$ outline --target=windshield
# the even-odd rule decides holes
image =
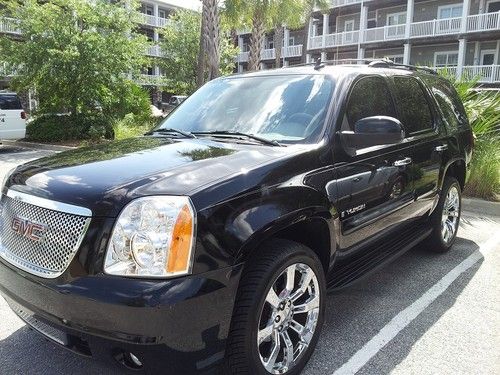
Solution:
[[[255,135],[272,141],[295,143],[312,142],[322,131],[334,85],[330,79],[322,75],[281,75],[279,76],[244,77],[233,77],[215,80],[207,84],[187,99],[159,125],[157,129],[177,129],[191,133],[228,131]]]

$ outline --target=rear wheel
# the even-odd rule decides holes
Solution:
[[[460,185],[456,179],[452,177],[446,177],[443,186],[440,198],[437,206],[430,219],[431,223],[433,227],[433,231],[429,239],[430,250],[436,252],[445,252],[449,250],[455,241],[458,230],[461,214],[461,189]]]
[[[325,280],[322,265],[314,252],[301,244],[284,240],[274,240],[267,243],[250,262],[243,274],[239,289],[235,307],[227,350],[227,369],[230,374],[299,374],[306,364],[316,345],[323,321],[325,301]]]

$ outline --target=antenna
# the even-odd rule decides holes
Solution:
[[[326,66],[322,63],[321,57],[317,59],[314,67],[315,70],[320,70]]]

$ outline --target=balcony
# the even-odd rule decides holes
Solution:
[[[21,35],[21,32],[18,28],[17,24],[18,20],[11,18],[1,18],[0,21],[0,33],[4,33],[17,35]]]
[[[465,28],[463,28],[461,17],[445,19],[437,19],[419,22],[414,22],[410,24],[409,37],[411,39],[449,35],[457,35],[463,33],[470,33],[500,30],[500,12],[488,13],[467,16]],[[380,42],[398,40],[403,40],[407,38],[407,27],[405,23],[399,25],[394,25],[365,29],[361,39],[359,38],[360,30],[349,32],[326,35],[325,46],[323,46],[323,36],[315,36],[310,38],[309,49],[317,49],[349,45],[354,44]]]
[[[358,4],[362,4],[360,3],[365,2],[368,0],[332,0],[331,3],[331,5],[333,8],[338,7],[349,5]]]
[[[489,65],[487,66],[464,66],[462,72],[462,78],[469,79],[478,78],[480,83],[500,83],[500,65]]]
[[[286,47],[282,48],[282,58],[298,57],[302,57],[303,44],[299,45],[293,45]],[[265,49],[261,51],[261,60],[274,60],[276,57],[276,52],[274,48],[272,49]],[[235,60],[239,63],[244,63],[249,61],[249,52],[241,52]]]
[[[142,13],[140,13],[140,19],[139,23],[143,25],[145,25],[153,27],[163,27],[169,23],[169,20],[165,18],[155,16]]]
[[[153,57],[164,57],[164,54],[160,46],[156,45],[152,45],[154,46],[149,46],[146,50],[145,54],[148,56]]]

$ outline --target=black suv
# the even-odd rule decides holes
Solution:
[[[462,104],[450,83],[429,71],[382,61],[353,65],[320,64],[220,78],[205,85],[168,116],[157,128],[143,137],[63,153],[20,166],[5,180],[0,208],[0,291],[16,314],[42,335],[77,353],[111,361],[127,368],[152,373],[299,374],[314,350],[325,316],[326,291],[343,288],[425,240],[430,251],[445,252],[453,245],[460,219],[461,199],[474,139]]]

